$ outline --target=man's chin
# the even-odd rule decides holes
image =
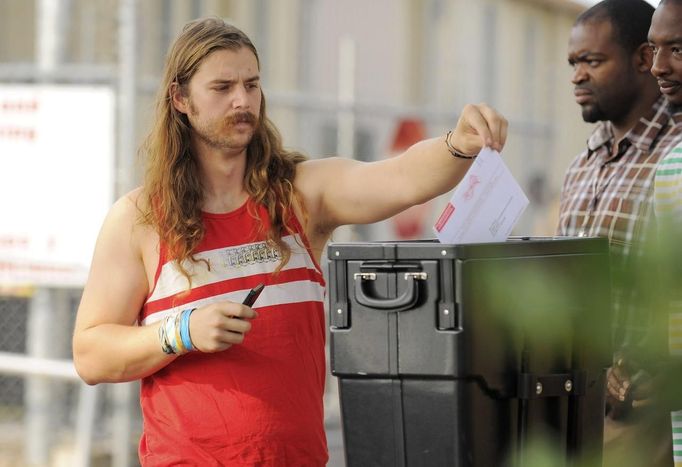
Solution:
[[[595,123],[599,121],[605,120],[605,117],[601,111],[597,108],[593,106],[582,106],[582,116],[583,120],[587,123]]]

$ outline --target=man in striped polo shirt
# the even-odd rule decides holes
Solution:
[[[644,367],[651,374],[650,365],[641,358],[644,353],[640,351],[648,334],[652,315],[643,298],[644,293],[629,273],[640,254],[652,216],[653,183],[657,164],[668,151],[682,130],[672,119],[650,70],[653,57],[647,42],[647,35],[654,9],[643,0],[605,0],[588,9],[577,18],[570,35],[568,61],[575,71],[572,80],[577,103],[581,106],[585,122],[597,123],[584,151],[574,159],[566,174],[562,190],[558,234],[569,236],[600,236],[609,238],[612,252],[613,298],[613,342],[615,353],[613,368],[609,369],[606,396],[610,411],[606,423],[604,460],[606,466],[615,463],[615,456],[631,444],[633,418],[632,403],[638,393],[631,377]],[[671,460],[668,449],[659,464],[651,449],[646,454],[648,465],[670,465]],[[634,383],[648,381],[640,375]]]
[[[682,224],[682,138],[660,163],[655,179],[655,209],[663,253],[662,289],[665,294],[664,309],[667,313],[668,329],[668,346],[671,357],[666,383],[661,389],[666,390],[662,396],[666,399],[665,392],[679,393],[682,376],[679,358],[682,354],[682,288],[679,284],[680,273],[680,251],[679,242]],[[654,60],[651,72],[657,78],[659,87],[666,99],[669,108],[678,122],[682,122],[682,0],[663,0],[659,5],[653,17],[649,35],[649,42],[654,53]],[[673,454],[676,467],[682,466],[682,410],[676,410],[671,413],[672,422]],[[673,410],[682,408],[680,401],[673,399]]]

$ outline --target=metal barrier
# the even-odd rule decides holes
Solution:
[[[64,289],[35,289],[23,296],[0,297],[0,409],[0,466],[68,466],[87,467],[103,455],[110,457],[112,466],[123,467],[134,465],[135,428],[133,422],[133,406],[132,389],[136,383],[90,386],[83,383],[76,372],[70,356],[70,336],[80,291]],[[98,449],[93,449],[94,443],[99,440]]]
[[[95,426],[98,413],[98,402],[105,386],[90,386],[82,382],[76,372],[72,361],[63,359],[37,358],[9,352],[0,352],[0,386],[7,381],[6,376],[21,376],[27,384],[24,411],[24,430],[18,430],[24,434],[23,459],[7,459],[0,455],[0,467],[9,461],[14,466],[17,462],[27,465],[65,465],[77,467],[87,467],[93,464],[93,438],[96,431]],[[78,394],[75,408],[74,435],[71,449],[55,458],[52,427],[60,420],[55,418],[52,388],[55,380],[72,383]],[[129,396],[132,383],[108,385],[114,389],[113,397],[120,400],[115,406],[113,421],[122,421],[124,425],[115,424],[109,452],[112,458],[112,465],[131,466],[129,454],[132,446],[133,431],[129,418],[120,414],[129,414],[132,400]],[[0,423],[8,423],[2,417],[0,412]]]

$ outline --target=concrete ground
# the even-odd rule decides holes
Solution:
[[[342,441],[342,434],[340,426],[329,429],[326,430],[329,454],[329,460],[327,467],[346,467]]]

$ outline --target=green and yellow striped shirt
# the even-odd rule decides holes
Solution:
[[[676,224],[682,222],[682,141],[677,146],[662,159],[657,169],[655,177],[655,210],[657,219],[672,221]]]
[[[682,225],[682,140],[660,162],[655,175],[655,182],[654,207],[659,229],[673,229],[672,233],[663,231],[664,237],[669,241],[675,241],[676,234]],[[677,309],[669,309],[669,316],[668,341],[670,354],[674,356],[682,356],[682,314],[678,303]],[[682,411],[676,411],[671,414],[673,446],[673,456],[675,467],[682,467]]]

